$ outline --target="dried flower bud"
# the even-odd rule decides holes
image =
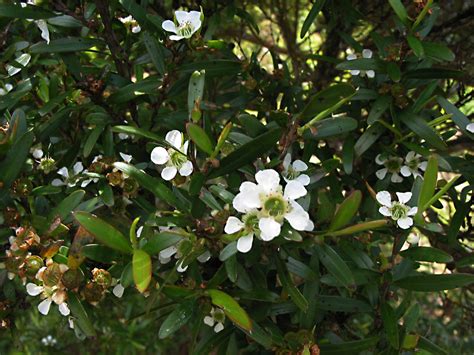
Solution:
[[[21,217],[20,213],[14,208],[10,207],[6,207],[3,212],[5,223],[8,226],[13,227],[18,225],[20,221]]]
[[[85,298],[89,303],[94,304],[95,304],[101,301],[104,296],[105,292],[105,289],[100,285],[94,282],[88,282],[84,289],[83,290],[83,294]]]
[[[83,272],[79,269],[69,269],[62,275],[62,279],[61,279],[64,286],[68,289],[73,289],[78,288],[81,284],[83,282],[84,278]]]
[[[123,174],[119,171],[112,171],[106,175],[107,180],[108,180],[110,185],[113,186],[121,186],[123,182]]]
[[[12,185],[12,193],[17,196],[19,197],[23,197],[24,198],[28,196],[31,191],[33,187],[33,186],[30,180],[25,178],[22,178],[15,180]]]
[[[93,282],[94,282],[104,287],[104,288],[108,288],[111,284],[112,280],[112,278],[109,272],[103,269],[94,268],[92,271],[93,278]]]

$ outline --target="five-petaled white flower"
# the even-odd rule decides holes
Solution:
[[[369,78],[374,78],[375,76],[375,71],[373,70],[359,70],[353,69],[355,70],[350,70],[351,75],[355,76],[360,75],[362,78],[365,74]],[[363,49],[362,54],[362,58],[368,59],[372,58],[372,51],[369,49]],[[359,57],[355,54],[350,54],[345,58],[350,61],[356,59]]]
[[[411,207],[405,204],[412,198],[412,192],[407,192],[403,193],[401,192],[397,192],[398,201],[392,201],[390,193],[387,191],[379,191],[376,196],[377,201],[382,205],[379,209],[380,213],[385,216],[390,217],[397,222],[398,226],[403,229],[409,229],[413,224],[413,219],[409,216],[412,216],[416,214],[419,208],[415,207]]]
[[[43,301],[38,304],[38,309],[41,314],[46,315],[49,313],[50,307],[53,302],[58,305],[58,309],[63,316],[67,316],[71,313],[66,302],[67,296],[66,290],[64,288],[61,283],[55,285],[49,286],[44,284],[44,281],[43,285],[39,285],[32,283],[26,284],[26,289],[28,294],[32,296],[36,296],[41,294]],[[37,280],[43,281],[43,273],[48,267],[42,267],[38,272],[36,276]],[[59,267],[60,272],[63,273],[69,268],[64,264],[60,264]]]
[[[69,170],[65,167],[60,168],[57,173],[63,177],[62,180],[57,178],[52,181],[52,186],[63,186],[74,187],[80,179],[79,174],[85,174],[89,173],[87,169],[84,169],[82,162],[76,162],[73,167],[72,172],[74,174],[70,174]],[[92,182],[96,183],[100,179],[96,178],[87,178],[81,181],[81,187],[85,187]]]
[[[158,165],[162,165],[166,164],[166,167],[162,170],[161,175],[163,179],[168,181],[173,179],[177,173],[184,177],[191,175],[193,171],[193,166],[186,156],[187,152],[189,141],[185,141],[182,133],[177,130],[172,130],[166,134],[165,140],[174,148],[166,149],[162,147],[155,147],[151,153],[151,158],[152,162]]]
[[[175,33],[175,35],[170,35],[170,40],[178,41],[184,38],[189,39],[194,33],[198,31],[202,24],[201,17],[201,12],[195,11],[175,11],[175,17],[176,23],[170,20],[167,20],[162,23],[162,28],[169,32]]]
[[[291,155],[289,152],[285,157],[282,164],[284,170],[282,174],[286,182],[292,181],[294,180],[300,182],[303,186],[307,186],[310,182],[310,179],[308,175],[301,173],[308,169],[308,165],[299,159],[291,162]]]
[[[400,172],[404,177],[408,177],[412,174],[414,178],[421,176],[419,170],[424,171],[426,170],[427,166],[427,162],[425,161],[420,161],[421,155],[415,153],[415,152],[411,151],[406,154],[404,165],[401,168]]]
[[[217,333],[223,330],[224,329],[225,315],[224,311],[218,308],[212,308],[209,316],[205,316],[203,320],[205,324],[211,327],[213,327],[215,332]]]
[[[380,169],[375,173],[379,180],[383,180],[388,173],[392,174],[391,179],[392,183],[398,183],[403,181],[403,178],[399,174],[402,166],[403,160],[402,158],[393,156],[385,157],[381,154],[378,154],[375,159],[376,163],[379,165],[384,165],[384,168]]]
[[[134,18],[130,15],[126,17],[118,17],[119,21],[126,25],[131,25],[131,32],[137,34],[135,33],[139,33],[141,31],[141,27],[140,26]]]
[[[272,169],[267,169],[258,172],[255,176],[257,184],[247,181],[242,183],[240,187],[240,191],[233,200],[233,207],[239,212],[243,213],[242,221],[236,217],[232,216],[228,218],[224,230],[227,234],[231,234],[242,231],[242,235],[237,242],[237,249],[243,253],[247,252],[251,249],[254,235],[264,241],[270,241],[280,235],[281,227],[286,219],[293,229],[300,231],[308,231],[314,228],[314,223],[310,220],[309,215],[295,200],[306,195],[307,191],[303,185],[297,181],[288,181],[284,189],[280,184],[280,177],[276,171]]]
[[[473,123],[469,123],[466,127],[466,130],[470,132],[470,133],[474,133],[474,121]]]

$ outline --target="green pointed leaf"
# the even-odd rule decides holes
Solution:
[[[162,339],[169,337],[170,335],[174,333],[187,323],[191,318],[193,314],[194,308],[193,302],[188,302],[180,305],[172,312],[168,316],[164,321],[161,326],[159,330],[159,338]]]
[[[367,121],[368,124],[374,124],[390,106],[390,104],[392,100],[391,96],[387,95],[381,95],[383,96],[379,96],[373,104],[368,116]]]
[[[414,54],[419,58],[423,58],[424,56],[424,50],[423,45],[420,40],[416,37],[412,35],[408,35],[407,37],[407,41]]]
[[[342,355],[357,354],[361,353],[365,350],[373,349],[379,341],[379,336],[354,341],[337,343],[338,344],[326,344],[328,343],[318,344],[322,355]]]
[[[68,296],[67,303],[74,318],[74,322],[88,338],[96,335],[96,332],[89,318],[87,313],[79,299],[77,297],[75,293],[69,291]]]
[[[33,133],[30,130],[19,137],[13,145],[9,149],[6,157],[0,164],[0,180],[3,184],[3,186],[0,190],[6,189],[10,187],[10,186],[20,173],[29,154],[29,151],[33,141],[34,137]]]
[[[445,150],[447,146],[443,140],[434,129],[429,126],[421,117],[409,112],[406,112],[402,114],[401,113],[400,117],[407,127],[420,137],[426,140],[427,143],[440,150]]]
[[[423,44],[424,51],[427,57],[440,61],[452,61],[455,59],[455,55],[449,48],[444,45],[439,43],[428,42],[424,41]]]
[[[154,66],[161,75],[164,75],[166,69],[164,59],[165,54],[163,46],[147,31],[143,33],[143,41]]]
[[[83,227],[90,233],[99,241],[105,245],[111,248],[124,253],[130,253],[132,250],[128,239],[119,231],[114,227],[101,219],[87,212],[75,212],[74,217],[82,227]]]
[[[417,344],[418,348],[426,351],[430,354],[437,355],[446,355],[450,354],[448,352],[432,342],[432,341],[422,336],[420,336]]]
[[[188,104],[189,118],[195,122],[199,121],[201,117],[200,104],[202,100],[203,96],[205,80],[205,69],[200,71],[196,71],[192,74],[189,82],[188,91]]]
[[[395,285],[401,288],[414,291],[429,292],[447,290],[467,286],[474,283],[474,274],[456,273],[454,274],[441,274],[437,275],[433,274],[420,274],[403,278],[394,282]]]
[[[431,156],[428,161],[427,167],[424,174],[423,183],[419,194],[418,201],[418,205],[420,209],[429,201],[434,194],[436,187],[437,183],[438,167],[438,162],[436,156]],[[423,211],[418,211],[419,214]]]
[[[289,274],[285,264],[281,260],[278,256],[275,257],[275,261],[279,278],[285,291],[289,294],[292,301],[301,311],[306,312],[308,308],[308,302],[298,288],[294,284]]]
[[[402,0],[389,0],[389,3],[398,17],[405,26],[409,27],[409,20],[407,12],[404,6],[401,1]]]
[[[152,268],[152,264],[151,259],[149,254],[144,251],[136,248],[133,252],[132,265],[133,273],[133,277],[136,287],[141,294],[146,291],[151,281]]]
[[[217,306],[221,308],[229,319],[235,324],[240,327],[248,331],[252,331],[252,323],[246,311],[229,295],[219,290],[211,289],[206,291],[211,298],[212,303]]]
[[[52,209],[49,215],[49,220],[59,217],[62,222],[81,202],[85,195],[85,190],[76,190],[68,196],[61,201],[54,209]]]
[[[197,146],[201,150],[209,155],[213,154],[214,146],[211,140],[206,133],[201,127],[194,123],[188,123],[186,127],[188,134],[191,139]]]
[[[102,263],[106,263],[110,264],[115,262],[121,259],[121,254],[113,250],[108,247],[98,244],[86,244],[81,249],[81,255],[91,260],[96,261]]]
[[[124,133],[130,135],[142,137],[150,139],[159,143],[164,146],[170,146],[162,137],[156,134],[146,130],[131,126],[118,125],[120,126],[116,126],[112,127],[112,132],[120,133]]]
[[[362,198],[362,194],[360,190],[356,190],[350,194],[342,203],[337,209],[329,227],[329,231],[334,231],[340,229],[346,225],[350,222],[357,212],[361,202]]]
[[[76,52],[88,50],[93,47],[99,46],[103,46],[104,43],[102,41],[94,39],[89,39],[77,37],[70,37],[68,38],[62,38],[55,40],[51,40],[49,44],[44,42],[36,43],[30,47],[29,52],[33,54],[42,53],[53,53]]]
[[[453,261],[453,257],[445,251],[436,248],[430,247],[411,247],[399,253],[401,256],[409,258],[413,260],[420,261],[432,262],[443,263],[449,263]]]
[[[304,38],[304,37],[308,31],[311,25],[315,20],[322,9],[325,3],[325,0],[316,0],[313,4],[311,9],[306,18],[303,24],[300,34],[300,38]]]
[[[474,134],[467,131],[466,127],[470,122],[466,115],[462,112],[454,105],[445,98],[440,96],[439,95],[436,99],[439,104],[447,113],[452,115],[451,119],[453,120],[456,125],[460,128],[463,133],[474,137]]]
[[[178,243],[183,237],[177,233],[164,231],[156,234],[148,239],[147,243],[141,248],[150,255],[154,255],[167,248]]]
[[[400,345],[400,341],[399,336],[397,319],[395,313],[393,309],[389,304],[384,302],[381,306],[381,315],[383,323],[385,333],[390,344],[394,349],[399,349]]]
[[[28,4],[28,6],[24,7],[17,5],[12,5],[0,4],[0,17],[7,17],[17,19],[46,19],[55,16],[55,14],[41,7]]]
[[[327,235],[336,236],[349,235],[353,235],[360,232],[380,228],[385,226],[388,224],[388,220],[375,220],[373,221],[363,222],[358,224],[341,229],[336,231],[328,232]]]
[[[354,277],[350,269],[343,259],[338,255],[336,251],[326,244],[317,246],[317,248],[319,257],[321,262],[332,276],[345,287],[352,287],[355,283]]]

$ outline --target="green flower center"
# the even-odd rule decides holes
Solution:
[[[219,309],[215,309],[212,315],[212,316],[216,322],[223,323],[225,322],[225,315],[223,311]]]
[[[168,152],[170,156],[170,160],[171,164],[179,169],[187,160],[187,157],[183,154],[173,149],[170,149]]]
[[[410,208],[409,207],[398,202],[395,202],[391,209],[392,218],[395,220],[401,219],[407,217],[408,212]]]
[[[386,168],[391,172],[391,173],[400,171],[401,165],[399,158],[389,158],[385,163]]]
[[[264,211],[270,216],[275,217],[280,217],[284,215],[286,213],[288,205],[281,195],[276,195],[278,196],[272,196],[265,200],[263,207]]]
[[[300,172],[296,171],[291,165],[288,168],[287,172],[286,170],[286,178],[289,180],[293,180],[297,178],[300,174]]]
[[[248,214],[243,216],[243,220],[245,227],[245,231],[248,233],[254,232],[258,230],[258,226],[259,220],[257,214]]]
[[[410,161],[407,164],[408,167],[412,170],[417,170],[419,165],[419,161],[418,159],[414,159]]]
[[[180,24],[177,30],[177,34],[183,37],[187,38],[191,37],[194,28],[190,22],[188,21],[180,23]]]

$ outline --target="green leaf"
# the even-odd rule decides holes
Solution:
[[[439,43],[427,42],[426,41],[422,43],[423,45],[424,51],[427,57],[437,60],[442,61],[453,61],[455,58],[455,54],[448,48],[444,45]]]
[[[194,123],[189,123],[186,125],[187,131],[189,136],[192,140],[201,150],[211,156],[214,150],[214,146],[211,140],[206,133],[201,127]]]
[[[388,220],[375,220],[373,221],[363,222],[352,226],[346,227],[346,228],[335,231],[330,231],[325,234],[333,236],[352,235],[364,231],[371,230],[383,227],[387,225],[388,224]]]
[[[224,261],[226,260],[237,253],[238,252],[237,247],[237,241],[234,241],[222,249],[219,255],[219,259],[220,261]]]
[[[301,311],[306,312],[308,308],[308,302],[300,291],[294,284],[287,270],[286,266],[277,255],[275,258],[275,263],[277,268],[278,276],[282,285],[284,290],[290,295],[292,301]]]
[[[244,144],[220,161],[220,166],[216,169],[211,171],[207,178],[210,179],[218,177],[235,171],[245,165],[254,162],[257,158],[261,157],[276,144],[281,134],[281,129],[277,128],[267,132]]]
[[[358,354],[370,349],[374,348],[379,341],[379,337],[372,337],[368,338],[349,342],[344,342],[333,344],[322,343],[318,345],[321,351],[321,355],[349,355]]]
[[[385,302],[381,304],[381,315],[383,323],[385,333],[389,342],[394,349],[399,349],[400,345],[400,341],[399,336],[397,319],[395,313],[393,309],[389,304]]]
[[[38,54],[41,53],[52,53],[75,52],[84,51],[97,46],[103,46],[103,42],[99,40],[93,39],[88,39],[76,37],[69,37],[55,40],[51,40],[49,44],[43,42],[37,43],[31,46],[29,50],[30,53]]]
[[[115,251],[105,246],[98,244],[86,244],[81,249],[81,254],[85,257],[91,260],[102,263],[113,263],[121,259],[121,255]]]
[[[438,95],[436,99],[439,104],[447,113],[452,115],[451,119],[453,120],[456,125],[460,128],[463,133],[468,135],[473,136],[473,134],[467,131],[466,126],[471,122],[464,113],[463,113],[454,105],[445,98]]]
[[[147,243],[143,246],[142,250],[143,250],[149,254],[152,255],[158,254],[161,251],[179,242],[182,238],[182,236],[176,233],[172,232],[168,232],[164,231],[156,234],[152,237],[148,239]]]
[[[129,84],[120,88],[116,92],[109,96],[108,101],[112,104],[122,104],[134,99],[140,96],[147,94],[156,94],[159,87],[162,83],[162,79],[155,76],[151,76],[147,78],[138,82]]]
[[[335,312],[360,313],[371,313],[373,310],[371,306],[367,303],[356,299],[338,296],[318,295],[316,300],[316,304],[318,309]]]
[[[183,72],[190,73],[197,71],[205,70],[207,76],[223,76],[232,75],[236,74],[240,72],[242,68],[242,63],[239,61],[223,59],[215,59],[217,60],[199,61],[192,61],[194,62],[184,64],[179,67],[179,70]]]
[[[355,130],[358,126],[358,122],[354,118],[346,117],[332,117],[320,121],[315,124],[311,130],[313,132],[307,134],[307,138],[319,140],[339,135]]]
[[[407,37],[407,41],[414,54],[419,58],[423,58],[424,56],[424,48],[422,42],[416,37],[410,34]]]
[[[62,222],[79,204],[80,204],[85,195],[85,190],[76,190],[68,196],[61,201],[54,209],[52,209],[48,217],[50,221],[51,221],[58,216]]]
[[[17,19],[46,19],[55,16],[54,13],[42,8],[38,6],[34,6],[29,4],[24,8],[18,5],[12,5],[0,4],[0,17],[7,17]]]
[[[374,124],[390,106],[392,100],[391,96],[387,95],[381,95],[383,96],[379,96],[373,104],[368,116],[367,121],[368,125]]]
[[[343,259],[338,255],[336,251],[326,244],[317,246],[318,254],[321,262],[325,267],[330,274],[339,282],[346,287],[352,287],[355,283],[354,277],[350,269]]]
[[[46,21],[50,24],[56,26],[70,28],[78,28],[83,26],[82,22],[79,20],[71,16],[67,15],[62,15],[58,16],[52,17]]]
[[[75,293],[69,291],[68,296],[67,303],[72,315],[74,316],[74,322],[88,338],[96,335],[96,332],[89,318],[87,313],[79,299],[77,297]]]
[[[343,227],[348,224],[357,212],[361,202],[362,198],[362,194],[360,190],[355,190],[345,199],[337,209],[329,227],[329,231],[334,231],[339,229]]]
[[[116,126],[112,127],[112,132],[120,133],[124,133],[130,135],[138,136],[150,139],[159,143],[164,146],[170,146],[162,137],[158,135],[147,130],[131,126],[118,125],[120,126]]]
[[[148,287],[151,281],[152,269],[152,264],[150,256],[147,252],[136,248],[133,252],[132,265],[133,273],[133,277],[136,287],[140,293],[144,293]]]
[[[425,350],[431,354],[436,355],[448,355],[448,352],[443,349],[426,338],[422,336],[419,336],[417,347],[420,349]]]
[[[359,58],[357,59],[344,61],[336,65],[336,69],[343,70],[372,70],[379,71],[383,68],[380,64],[378,60],[374,58]]]
[[[415,276],[410,276],[401,279],[394,282],[395,285],[401,288],[414,291],[429,292],[439,291],[453,289],[470,285],[470,284],[474,283],[474,274],[453,273],[455,274],[419,274]]]
[[[438,68],[425,68],[421,69],[417,69],[408,71],[404,74],[404,78],[409,79],[451,79],[449,78],[457,79],[461,78],[464,74],[462,71],[450,69]]]
[[[325,3],[325,0],[316,0],[313,5],[304,22],[300,33],[300,38],[304,38],[310,27],[317,17],[317,16],[322,9]]]
[[[3,184],[3,187],[0,191],[4,189],[7,190],[20,173],[29,154],[29,151],[33,141],[34,137],[33,133],[29,131],[23,134],[9,149],[6,157],[0,164],[0,180]]]
[[[407,12],[404,6],[401,1],[402,0],[389,0],[389,2],[394,11],[398,17],[405,26],[409,27],[409,20]]]
[[[83,156],[87,158],[89,156],[96,144],[98,139],[102,133],[105,127],[103,126],[98,126],[92,130],[89,135],[85,143],[84,144],[83,152]]]
[[[89,213],[80,211],[82,212],[75,212],[74,216],[78,223],[83,227],[90,233],[99,241],[105,245],[111,248],[124,253],[130,253],[132,250],[128,239],[119,231],[114,227],[101,219]]]
[[[188,104],[189,118],[195,122],[199,121],[201,117],[200,104],[202,100],[203,96],[205,80],[205,69],[200,71],[196,71],[192,74],[189,82],[188,91]]]
[[[438,167],[438,162],[436,156],[430,156],[424,175],[423,179],[423,183],[419,194],[418,201],[418,205],[420,209],[429,201],[434,194],[436,187],[437,183]],[[420,214],[423,211],[419,211]]]
[[[164,58],[165,56],[165,52],[163,47],[154,37],[153,38],[147,30],[143,34],[143,41],[150,57],[153,63],[159,74],[164,75],[166,70]]]
[[[401,73],[400,69],[396,63],[394,62],[388,62],[386,65],[386,69],[389,76],[391,80],[392,80],[395,82],[399,82],[401,78]]]
[[[248,331],[252,331],[252,324],[251,320],[245,310],[229,295],[219,290],[214,289],[210,289],[206,291],[211,298],[212,303],[217,306],[221,308],[229,319],[236,325],[243,329]]]
[[[401,256],[409,258],[413,260],[420,261],[432,262],[443,263],[449,263],[453,261],[453,257],[449,254],[442,250],[436,248],[430,247],[411,247],[399,253]]]
[[[193,302],[188,302],[180,305],[172,312],[168,316],[164,321],[161,326],[159,330],[159,338],[162,339],[169,337],[170,335],[174,333],[187,323],[191,318],[193,314],[194,308]]]
[[[375,123],[366,130],[359,138],[356,142],[354,146],[354,151],[356,156],[359,157],[372,146],[385,131],[385,127],[378,123]]]
[[[440,150],[445,150],[447,146],[443,139],[438,135],[436,131],[427,124],[421,117],[409,112],[405,112],[400,115],[400,118],[405,124],[412,131],[420,137],[426,140],[427,143]]]
[[[175,195],[162,181],[150,176],[143,171],[138,169],[132,165],[120,162],[117,162],[113,164],[117,169],[125,173],[129,176],[133,178],[138,182],[140,186],[150,191],[156,196],[172,206],[179,206],[183,207],[182,203],[179,202]]]

